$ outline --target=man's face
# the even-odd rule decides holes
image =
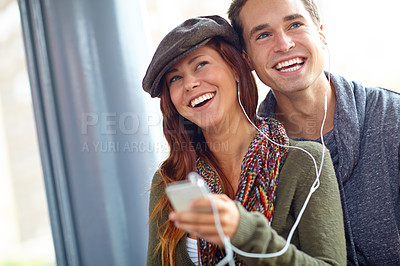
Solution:
[[[247,49],[249,62],[261,80],[267,85],[273,89],[275,94],[281,93],[288,96],[296,92],[302,91],[311,88],[318,89],[322,78],[324,78],[323,72],[324,62],[324,45],[321,39],[323,35],[321,30],[314,24],[309,14],[300,0],[248,0],[240,12],[240,17],[243,27],[243,35]]]

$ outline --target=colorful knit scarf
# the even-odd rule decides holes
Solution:
[[[279,173],[288,153],[288,149],[271,143],[259,132],[258,132],[249,147],[249,149],[242,162],[239,186],[234,199],[239,202],[250,212],[257,211],[265,215],[269,222],[271,221],[274,209],[275,193],[278,182]],[[280,123],[273,119],[257,118],[257,127],[271,139],[280,144],[289,145],[289,140],[283,127]],[[215,244],[199,238],[199,257],[202,265],[216,265],[224,256],[223,251]],[[222,194],[222,186],[217,173],[202,159],[198,158],[196,163],[197,171],[207,183],[210,189],[214,193]],[[235,265],[244,265],[242,261],[235,255]]]

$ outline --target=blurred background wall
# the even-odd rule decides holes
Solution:
[[[18,5],[17,1],[11,0],[0,0],[0,7],[0,265],[49,265],[54,264],[54,253],[41,168],[36,131],[32,109],[32,102],[29,81],[26,66]]]
[[[55,260],[38,147],[32,108],[31,96],[26,66],[18,5],[16,0],[0,0],[0,265],[55,265]],[[343,0],[330,1],[320,0],[320,5],[325,34],[331,55],[330,70],[353,80],[360,81],[368,85],[376,85],[400,92],[400,68],[398,64],[400,60],[400,36],[397,32],[397,19],[400,2],[393,0],[372,1],[358,0],[347,1]],[[202,0],[143,0],[145,25],[148,35],[135,37],[132,42],[148,42],[149,46],[146,52],[149,61],[158,43],[167,32],[187,18],[207,14],[218,14],[226,18],[226,11],[231,0]],[[157,99],[149,99],[149,103],[154,105],[151,115],[152,130],[157,131],[159,135],[154,139],[154,143],[159,143],[159,149],[153,151],[157,154],[158,162],[154,163],[154,172],[168,151],[161,136],[161,120]],[[260,84],[260,97],[266,94],[267,89]],[[143,76],[145,68],[136,74]],[[131,45],[126,42],[126,50]],[[123,26],[129,29],[129,23]],[[140,83],[135,89],[140,90]],[[120,0],[122,6],[124,1]]]

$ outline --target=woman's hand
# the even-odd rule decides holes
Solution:
[[[210,200],[207,198],[193,200],[190,204],[192,211],[188,212],[170,212],[169,219],[174,222],[175,226],[185,231],[222,246],[223,242],[219,236],[215,223]],[[224,234],[231,238],[233,237],[237,230],[240,216],[238,208],[234,202],[224,194],[211,194],[211,198],[219,214],[221,224]],[[209,209],[209,212],[204,212],[204,209]]]

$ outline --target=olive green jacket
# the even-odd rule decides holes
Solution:
[[[289,248],[283,255],[272,258],[262,258],[252,259],[239,256],[248,265],[346,265],[346,247],[342,211],[338,186],[328,149],[325,153],[324,165],[320,178],[319,188],[313,193],[304,213],[291,241]],[[316,176],[316,172],[311,157],[302,151],[295,149],[290,149],[288,155],[279,175],[273,218],[271,226],[263,215],[257,212],[249,212],[237,202],[240,213],[239,227],[232,240],[232,244],[241,250],[254,253],[270,253],[278,251],[284,246],[289,233],[304,203]],[[147,260],[147,265],[161,265],[161,252],[153,252],[159,240],[158,232],[158,226],[164,223],[168,216],[165,212],[157,222],[154,218],[149,225],[149,242]],[[318,166],[320,165],[322,145],[312,142],[299,142],[291,140],[291,145],[304,148],[314,156]],[[183,237],[178,244],[176,252],[176,265],[194,265],[188,255],[186,248],[186,237]],[[151,191],[149,209],[151,214],[154,207],[164,192],[164,187],[160,186]],[[153,179],[153,185],[158,184],[161,178],[157,171]]]

